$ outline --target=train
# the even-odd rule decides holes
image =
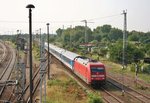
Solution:
[[[90,58],[82,56],[70,51],[64,49],[56,46],[52,44],[49,44],[49,52],[59,60],[66,66],[74,73],[85,82],[89,85],[102,85],[100,84],[104,85],[106,81],[106,72],[104,64],[98,61],[94,60],[93,60]],[[48,47],[48,45],[46,42],[45,44],[45,48],[47,51]]]

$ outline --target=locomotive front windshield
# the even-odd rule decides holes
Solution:
[[[91,67],[91,71],[92,73],[97,72],[102,72],[100,73],[104,72],[104,68],[102,67]]]

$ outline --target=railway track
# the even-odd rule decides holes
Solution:
[[[122,86],[124,88],[125,94],[126,95],[131,95],[129,96],[133,98],[136,99],[142,103],[150,103],[150,97],[147,96],[129,87],[128,87],[120,82],[115,80],[116,79],[110,78],[108,78],[107,81],[108,82],[115,86],[121,90],[122,90]]]
[[[34,86],[33,91],[32,93],[34,97],[35,93],[37,90],[41,81],[40,77],[39,73],[40,75],[40,69],[38,66],[38,68],[35,72],[32,79],[33,83],[33,88]],[[23,99],[25,103],[26,102],[29,101],[30,91],[30,86],[29,81],[26,86],[24,91],[23,91],[19,97],[14,99],[13,102],[17,102],[19,100]],[[46,66],[47,69],[47,64],[42,64]],[[43,74],[42,77],[44,76]]]
[[[16,58],[15,51],[10,47],[6,47],[6,51],[8,52],[6,56],[7,60],[6,61],[4,59],[3,63],[5,61],[6,63],[3,67],[3,71],[1,75],[0,74],[0,79],[1,81],[7,83],[4,81],[8,81],[10,77],[12,71],[14,67]],[[5,84],[6,85],[2,85],[0,88],[0,100],[5,100],[6,98],[5,99],[6,95],[4,96],[5,89],[7,85]]]
[[[146,88],[150,88],[150,84],[147,83],[142,80],[138,79],[137,80],[135,83],[135,78],[129,75],[125,74],[124,80],[125,79],[127,83],[131,85],[131,83],[134,85],[138,85]],[[115,74],[109,73],[106,75],[112,78],[116,78],[114,79],[121,81],[122,80],[121,76],[122,78],[121,74],[113,75]]]
[[[101,92],[103,95],[104,102],[109,103],[125,103],[123,101],[118,98],[119,97],[114,96],[114,94],[110,93],[108,90],[103,87],[101,87],[102,92],[101,90]]]

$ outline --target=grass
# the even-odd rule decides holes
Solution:
[[[148,74],[138,73],[138,78],[142,79],[143,80],[147,83],[150,83],[150,75]],[[134,76],[136,74],[132,72]]]
[[[78,85],[76,81],[66,75],[62,75],[64,76],[59,76],[59,77],[52,80],[49,80],[47,84],[48,84],[47,95],[47,103],[102,103],[102,98],[101,100],[100,95],[93,93],[87,93],[86,90],[84,90]]]
[[[109,67],[109,71],[106,72],[116,73],[120,73],[118,74],[122,73],[122,66],[119,64],[114,63],[109,61],[104,61],[103,63],[105,64],[108,69]],[[138,78],[146,82],[146,83],[150,83],[150,75],[149,74],[139,73],[138,74]],[[123,73],[128,75],[135,76],[135,72],[131,71],[130,70],[130,66],[128,66],[127,69],[123,70]]]
[[[88,103],[103,103],[102,99],[100,98],[98,93],[88,93]]]
[[[39,63],[40,65],[40,49],[38,45],[34,44],[33,47],[32,51],[33,57],[33,59],[34,63],[38,65]]]
[[[48,95],[47,100],[48,102],[46,103],[84,103],[86,96],[87,98],[86,94],[86,92],[85,94],[83,90],[82,92],[82,90],[73,79],[69,78],[70,79],[67,79],[63,77],[61,77],[61,78],[53,80],[48,81]]]
[[[39,60],[40,56],[40,47],[38,45],[34,44],[33,47],[32,51],[33,49],[33,55],[35,60]]]

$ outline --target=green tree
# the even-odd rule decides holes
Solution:
[[[141,48],[142,50],[145,54],[145,56],[150,57],[150,43],[148,44],[141,45]]]
[[[85,39],[84,38],[85,36],[85,30],[84,26],[76,26],[74,29],[73,37],[73,41],[76,42],[80,41],[82,43],[83,42],[85,41],[83,40],[81,41],[80,37],[81,38]]]
[[[145,43],[150,43],[150,32],[146,32],[148,33],[142,33],[142,35],[140,35],[140,42]]]
[[[103,39],[107,40],[108,41],[109,40],[108,35],[109,34],[111,29],[111,25],[102,25],[104,26],[99,26],[95,29],[93,31],[93,35],[96,40],[101,41]]]
[[[123,38],[123,34],[122,30],[120,30],[116,28],[112,28],[109,33],[108,36],[110,40],[111,41],[115,41],[119,39],[122,39]]]
[[[138,48],[134,45],[129,43],[127,46],[127,49],[125,51],[125,59],[126,57],[125,62],[128,63],[132,63],[133,62],[135,57],[139,59],[145,58],[144,57],[144,52],[139,48]],[[116,42],[118,43],[112,44],[109,48],[110,60],[114,61],[115,62],[121,63],[122,61],[122,57],[123,49],[122,42],[120,41]]]
[[[132,31],[129,35],[128,39],[131,41],[139,41],[140,38],[139,33],[140,32]]]
[[[70,28],[66,28],[68,29],[63,30],[61,37],[62,41],[63,39],[63,44],[67,46],[70,44],[72,33],[72,29]]]
[[[109,47],[109,51],[110,57],[108,58],[112,61],[117,62],[121,62],[122,58],[122,42],[120,41],[115,44],[110,45]]]
[[[109,33],[111,30],[111,25],[106,25],[108,24],[104,25],[101,27],[101,31],[104,33]]]
[[[62,35],[63,29],[60,28],[56,30],[57,35],[60,36]]]

